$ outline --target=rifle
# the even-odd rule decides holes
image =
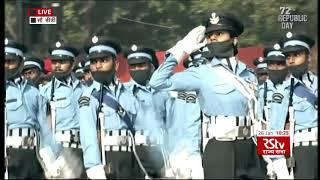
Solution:
[[[4,179],[8,179],[8,159],[6,149],[6,140],[3,142],[5,143],[4,148],[5,166],[5,175]],[[5,139],[7,136],[7,130],[8,126],[7,121],[7,111],[5,106]]]
[[[101,153],[102,163],[104,167],[106,164],[105,152],[104,141],[105,136],[104,125],[104,114],[101,109],[102,109],[103,93],[103,84],[101,84],[101,91],[99,97],[98,115],[97,120],[97,128],[99,128],[98,133],[100,135],[98,135],[100,142],[101,149]]]
[[[268,114],[267,99],[267,82],[264,82],[264,92],[263,96],[264,102],[263,114],[263,118],[265,121],[266,126],[265,129],[269,129],[269,121]]]
[[[294,178],[293,173],[293,168],[295,164],[295,159],[293,157],[293,149],[294,133],[294,129],[295,121],[294,117],[293,100],[294,82],[294,78],[291,78],[290,90],[289,97],[289,105],[288,109],[289,113],[290,133],[290,158],[287,159],[287,165],[289,169],[290,167],[290,175],[293,179]]]
[[[47,107],[50,107],[51,117],[51,125],[53,136],[55,136],[56,124],[56,108],[54,100],[54,87],[55,79],[53,76],[52,81],[51,91],[50,100],[50,106]]]

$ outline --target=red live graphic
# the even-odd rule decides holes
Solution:
[[[290,154],[290,136],[257,136],[257,151],[258,155],[282,155],[289,156]]]
[[[53,8],[28,8],[28,16],[51,16],[55,15],[53,13]]]

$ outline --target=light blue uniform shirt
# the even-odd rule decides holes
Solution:
[[[154,73],[150,81],[150,86],[157,90],[166,90],[189,91],[195,91],[199,99],[199,104],[202,111],[204,113],[211,116],[217,115],[234,116],[246,116],[248,112],[248,100],[240,91],[236,89],[235,85],[230,82],[225,81],[224,77],[209,66],[221,66],[225,67],[227,72],[228,69],[226,65],[222,64],[220,60],[213,58],[210,64],[206,65],[201,65],[198,67],[191,67],[182,72],[173,74],[173,70],[177,63],[176,59],[171,54],[165,61]],[[248,70],[245,64],[239,61],[236,70],[236,75],[246,80],[251,81],[257,84],[257,80],[253,72]]]
[[[139,106],[137,116],[134,125],[136,131],[143,130],[149,130],[151,133],[151,140],[156,140],[157,136],[161,136],[161,134],[160,129],[164,129],[164,121],[158,116],[157,115],[155,108],[155,103],[157,103],[158,102],[153,102],[153,96],[154,90],[147,86],[144,86],[140,85],[133,80],[131,79],[130,81],[124,84],[125,86],[136,98]]]
[[[287,117],[289,104],[291,77],[291,75],[288,79],[283,82],[283,84],[277,85],[275,90],[272,96],[272,102],[270,106],[270,128],[273,130],[283,130],[284,128]],[[307,100],[303,94],[312,94],[309,88],[302,86],[305,88],[301,91],[300,91],[299,95],[294,91],[292,101],[294,111],[295,127],[295,131],[315,127],[317,127],[317,123],[318,119],[317,110],[314,105]],[[300,83],[302,82],[294,78],[294,84]],[[269,80],[267,80],[270,86],[273,86],[273,83]],[[278,97],[283,97],[280,102]]]
[[[258,90],[259,95],[258,100],[258,108],[257,106],[258,112],[258,119],[263,119],[264,110],[265,96],[264,98],[265,89],[264,85],[266,82],[267,87],[266,96],[266,104],[268,111],[268,115],[264,115],[268,117],[266,118],[270,118],[270,109],[272,101],[272,95],[276,90],[273,84],[270,80],[268,80],[266,81],[261,85],[259,85]],[[265,118],[264,120],[266,120]]]
[[[53,99],[55,103],[56,109],[56,131],[68,130],[73,129],[79,129],[79,110],[78,101],[85,88],[85,86],[81,84],[79,80],[72,75],[67,84],[55,78],[54,83],[54,88]],[[45,96],[48,102],[50,102],[51,98],[52,80],[40,88],[40,93]]]
[[[59,150],[58,147],[55,143],[47,119],[46,114],[46,110],[47,106],[45,98],[41,96],[38,89],[32,85],[28,83],[26,79],[22,78],[17,78],[13,81],[6,81],[6,104],[5,102],[8,129],[25,128],[29,128],[34,129],[38,132],[40,132],[40,143],[41,147],[50,146],[55,154],[56,156]]]
[[[306,87],[310,88],[313,93],[318,97],[318,78],[315,74],[310,71],[309,72],[303,75],[302,77],[302,81],[305,86],[306,84]]]
[[[80,107],[80,137],[84,158],[84,165],[86,169],[90,168],[97,165],[101,164],[100,148],[100,144],[97,137],[97,113],[99,105],[99,100],[94,97],[92,93],[96,91],[100,91],[101,87],[100,83],[94,83],[94,85],[89,88],[85,89],[79,101]],[[125,109],[133,123],[135,122],[137,114],[137,110],[139,106],[137,101],[133,94],[126,89],[123,84],[118,81],[114,85],[110,85],[109,87],[104,86],[104,92],[108,92],[114,99],[118,101],[120,105]],[[104,114],[105,124],[104,128],[107,130],[113,130],[128,129],[125,123],[119,116],[115,110],[109,107],[104,103],[102,103],[102,111]]]
[[[169,153],[177,152],[186,151],[188,155],[195,155],[200,153],[200,141],[201,137],[200,124],[201,124],[200,117],[200,107],[197,100],[195,92],[162,91],[158,91],[154,96],[155,103],[157,112],[162,119],[166,122],[166,126],[168,137],[167,146]]]

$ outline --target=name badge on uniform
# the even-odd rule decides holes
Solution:
[[[272,101],[277,103],[281,104],[284,96],[282,94],[278,93],[274,93],[272,96]]]
[[[85,96],[81,97],[78,101],[79,105],[79,107],[88,106],[89,106],[90,102],[90,98]]]

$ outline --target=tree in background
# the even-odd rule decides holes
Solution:
[[[54,10],[58,17],[58,25],[42,25],[35,28],[28,24],[29,21],[25,15],[28,7],[52,7],[52,1],[42,1],[38,2],[27,0],[11,1],[5,0],[5,33],[10,36],[16,39],[21,38],[24,43],[28,45],[29,49],[42,56],[47,55],[47,48],[52,45],[59,39],[73,44],[82,50],[83,45],[89,41],[93,35],[105,36],[120,43],[124,48],[128,48],[133,44],[140,44],[160,50],[168,49],[191,29],[197,25],[201,24],[204,14],[209,13],[215,10],[224,11],[229,11],[235,14],[244,22],[245,30],[240,41],[240,47],[263,45],[270,45],[276,43],[280,36],[286,33],[288,30],[281,29],[281,24],[278,20],[278,15],[280,15],[280,7],[291,7],[295,9],[296,14],[303,14],[308,15],[308,21],[305,23],[294,23],[294,27],[290,31],[306,33],[316,39],[317,37],[317,0],[308,0],[310,1],[298,0],[293,1],[287,0],[218,0],[168,1],[153,0],[143,1],[108,1],[96,1],[92,0],[84,1],[54,1],[59,3],[59,7],[55,7]],[[25,37],[26,34],[38,37],[34,38]]]

